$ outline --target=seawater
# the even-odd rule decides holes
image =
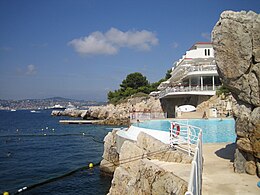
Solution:
[[[97,163],[101,161],[103,150],[103,144],[95,141],[102,141],[106,134],[111,130],[111,126],[85,125],[65,125],[59,124],[59,120],[68,118],[64,117],[53,117],[50,115],[51,111],[46,110],[33,113],[27,110],[15,111],[17,112],[4,111],[0,111],[0,194],[7,190],[12,194],[24,186],[30,186],[61,175],[74,170],[80,167],[87,166],[90,162]],[[42,194],[53,194],[57,195],[62,194],[75,194],[79,195],[92,194],[107,194],[111,183],[111,177],[101,176],[99,168],[95,167],[96,168],[79,171],[69,176],[32,189],[28,191],[22,192],[22,194]]]

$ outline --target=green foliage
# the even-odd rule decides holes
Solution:
[[[138,89],[140,87],[144,86],[148,86],[148,81],[145,76],[144,77],[141,73],[135,72],[136,73],[132,73],[128,75],[127,75],[126,79],[122,81],[122,84],[120,86],[122,90],[126,90],[127,88]]]
[[[127,75],[126,79],[124,79],[120,85],[120,89],[114,91],[109,91],[107,95],[109,102],[110,103],[114,104],[121,103],[126,101],[128,97],[133,96],[141,97],[146,95],[153,91],[156,91],[161,82],[165,81],[171,77],[171,70],[172,69],[168,70],[164,78],[156,82],[150,84],[145,76],[138,72],[132,73],[128,75]]]
[[[139,92],[131,96],[134,98],[137,97],[148,97],[148,94],[142,93],[143,92]]]
[[[170,70],[167,70],[165,77],[165,80],[168,80],[171,76],[172,69],[168,69]]]
[[[223,85],[218,89],[216,91],[216,95],[220,96],[220,95],[224,94],[225,95],[229,93],[230,92],[228,88],[227,88]]]

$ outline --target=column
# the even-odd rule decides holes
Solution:
[[[215,80],[213,75],[212,77],[212,82],[213,92],[215,89]]]
[[[191,77],[189,77],[189,91],[191,91]]]
[[[200,77],[201,83],[201,90],[203,90],[203,77],[202,76]]]

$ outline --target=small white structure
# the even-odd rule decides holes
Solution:
[[[183,106],[179,106],[177,109],[177,112],[191,112],[196,111],[196,107],[195,107],[191,105],[181,105]]]
[[[209,111],[209,117],[215,117],[216,119],[217,115],[217,109],[215,108],[210,108]]]

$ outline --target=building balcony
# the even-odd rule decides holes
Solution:
[[[169,87],[162,91],[161,92],[159,95],[159,98],[167,98],[176,96],[177,97],[191,95],[209,95],[211,96],[215,95],[216,91],[221,85],[218,86],[214,85],[208,85],[200,86],[198,85],[194,86],[188,85],[190,86],[186,86],[180,85],[182,86]]]
[[[171,82],[177,82],[182,79],[188,76],[195,75],[218,75],[217,70],[217,69],[216,65],[212,64],[206,64],[208,65],[203,64],[203,65],[198,64],[196,65],[185,64],[179,66],[174,70],[173,71],[171,79]]]

